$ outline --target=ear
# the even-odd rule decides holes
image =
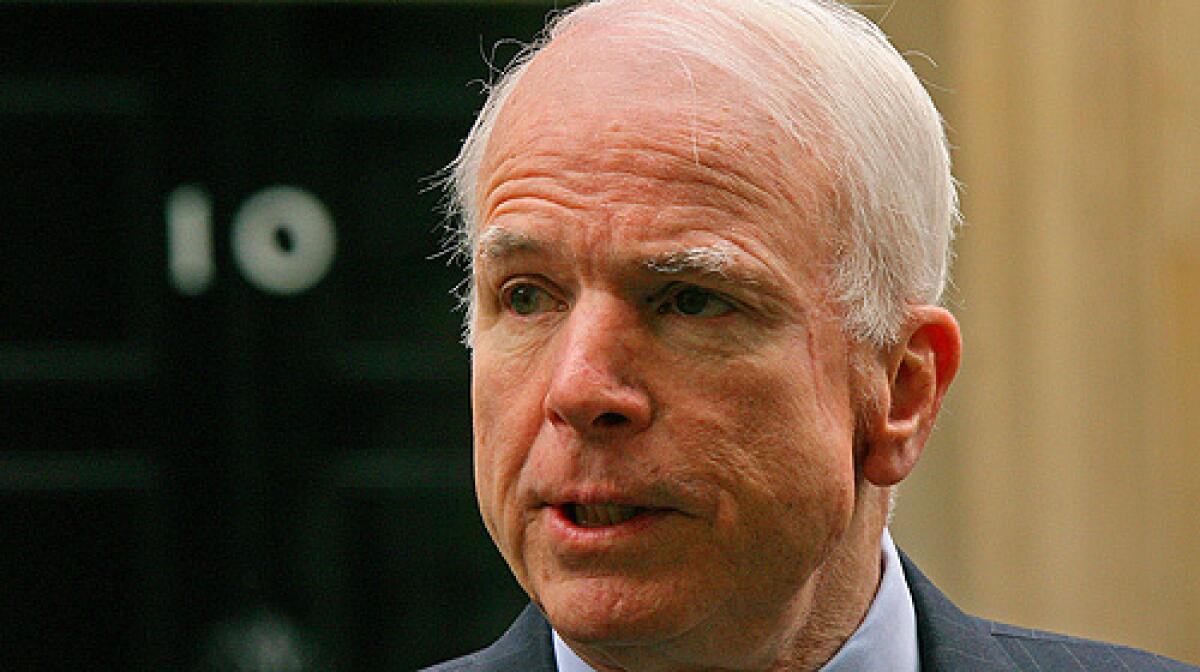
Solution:
[[[902,481],[913,469],[930,434],[944,395],[958,369],[961,353],[961,337],[957,322],[947,310],[936,306],[910,306],[909,317],[899,342],[881,354],[887,386],[877,385],[877,402],[865,409],[866,452],[862,457],[863,476],[878,487],[890,487]]]

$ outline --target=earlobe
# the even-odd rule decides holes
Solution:
[[[957,371],[961,353],[961,338],[957,323],[947,310],[934,306],[915,306],[910,308],[910,319],[901,341],[884,354],[884,372],[886,376],[886,392],[874,409],[869,409],[865,429],[869,434],[868,448],[862,458],[863,475],[873,484],[880,487],[893,486],[903,480],[914,468],[931,431],[945,393]]]

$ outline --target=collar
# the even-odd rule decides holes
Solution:
[[[915,610],[896,547],[887,528],[881,537],[881,555],[882,575],[877,593],[862,623],[831,660],[821,668],[819,672],[919,672],[920,668]],[[558,632],[553,632],[553,645],[558,672],[596,672],[559,638]]]
[[[552,631],[553,643],[555,658],[558,672],[595,672],[595,670],[578,656],[561,638],[556,631]]]
[[[860,626],[830,661],[820,668],[820,672],[919,672],[920,668],[916,614],[911,594],[906,582],[898,551],[886,527],[881,538],[882,574],[876,596]]]

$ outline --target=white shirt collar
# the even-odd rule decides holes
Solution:
[[[831,660],[821,668],[819,672],[919,672],[920,668],[915,609],[901,566],[898,552],[889,532],[886,528],[881,537],[882,573],[879,589],[862,623]],[[553,632],[553,643],[558,672],[596,672],[581,658],[559,637],[557,632]]]
[[[561,638],[556,631],[552,631],[554,650],[557,667],[558,672],[595,672],[594,668],[580,658]]]
[[[886,527],[881,538],[882,562],[882,575],[876,596],[860,626],[830,661],[821,668],[820,672],[919,672],[920,667],[915,608],[905,579],[898,552]]]

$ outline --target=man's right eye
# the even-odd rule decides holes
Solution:
[[[503,302],[515,313],[522,316],[526,316],[558,310],[560,304],[544,289],[536,285],[527,283],[519,283],[505,289],[503,295]]]

